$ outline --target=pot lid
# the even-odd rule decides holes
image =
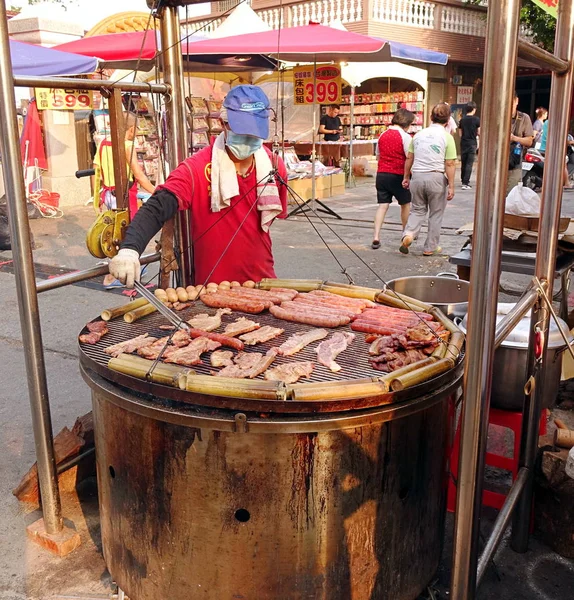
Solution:
[[[528,347],[528,343],[530,330],[530,318],[531,312],[529,311],[519,322],[502,343],[501,346],[510,348],[525,349]],[[566,346],[559,329],[552,316],[550,320],[548,339],[548,349],[554,349],[563,348]],[[497,314],[496,321],[497,325],[504,317],[516,305],[513,303],[499,303],[497,306]],[[574,340],[574,336],[570,332],[567,323],[561,319],[559,319],[560,324],[567,333],[567,337],[570,343]],[[466,333],[468,313],[464,318],[460,326],[462,330]]]

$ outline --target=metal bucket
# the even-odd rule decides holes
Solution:
[[[468,301],[470,285],[468,281],[462,280],[454,273],[440,273],[435,276],[416,276],[399,278],[389,281],[387,285],[392,290],[433,305],[441,310],[448,317],[452,319],[456,317],[462,319],[468,311]]]
[[[195,395],[196,405],[178,404],[134,393],[82,367],[84,378],[92,389],[96,442],[103,551],[110,573],[132,600],[246,599],[269,600],[414,600],[434,576],[440,557],[444,528],[447,464],[452,423],[452,401],[462,377],[462,362],[439,388],[405,402],[363,410],[311,415],[278,415],[200,408],[203,396]],[[231,399],[220,398],[221,408]]]

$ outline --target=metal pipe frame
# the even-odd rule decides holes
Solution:
[[[56,534],[62,531],[63,525],[53,442],[53,436],[38,302],[28,216],[26,205],[26,193],[20,153],[18,127],[15,100],[5,0],[0,2],[0,103],[3,113],[0,122],[0,139],[4,169],[4,177],[11,234],[17,296],[27,375],[27,381],[31,408],[39,484],[42,501],[42,509],[45,529],[48,534]]]
[[[481,583],[490,562],[493,558],[505,532],[508,526],[521,494],[526,484],[528,477],[528,470],[522,467],[519,471],[515,480],[508,493],[504,503],[496,519],[490,536],[479,559],[477,578],[477,587]]]
[[[527,60],[542,68],[549,69],[558,74],[565,74],[569,69],[569,61],[560,58],[554,54],[551,53],[532,43],[519,39],[518,44],[518,53],[519,57]]]
[[[62,77],[39,77],[16,75],[13,76],[14,86],[19,87],[44,88],[55,88],[75,90],[84,90],[119,89],[126,92],[152,93],[165,94],[170,93],[170,86],[163,84],[157,84],[134,82],[129,82],[92,79],[74,79]]]
[[[495,348],[498,348],[518,323],[534,305],[539,297],[539,291],[535,288],[529,288],[523,295],[509,313],[507,313],[497,326],[495,336]]]
[[[491,390],[497,305],[500,274],[505,195],[510,144],[510,130],[517,58],[520,0],[500,0],[489,4],[488,11],[483,93],[485,98],[497,99],[483,106],[482,120],[484,124],[481,143],[483,156],[489,156],[489,161],[479,161],[477,177],[477,194],[474,219],[475,229],[471,272],[464,383],[464,399],[461,418],[461,437],[451,585],[451,597],[455,600],[474,600],[476,591],[480,516],[486,439]]]
[[[164,80],[172,92],[166,99],[166,109],[168,124],[169,161],[171,170],[175,169],[187,156],[188,150],[188,140],[185,107],[185,98],[183,61],[180,38],[180,22],[177,7],[167,6],[161,12],[160,29],[162,44],[164,50]],[[180,270],[180,284],[185,287],[192,283],[193,263],[191,244],[190,211],[178,212],[176,219],[176,241],[181,253]]]
[[[106,275],[109,271],[108,263],[63,275],[42,281],[37,283],[36,288],[37,293],[49,291],[94,278],[99,276]],[[153,254],[145,255],[140,258],[140,264],[144,265],[159,261],[161,257],[159,252]]]
[[[573,77],[571,68],[565,73],[552,75],[549,113],[552,117],[549,122],[546,161],[544,172],[535,276],[550,286],[554,279],[559,223],[562,202],[564,161],[572,91]],[[531,395],[525,395],[521,439],[519,466],[527,469],[528,476],[524,491],[520,497],[513,519],[511,545],[514,550],[522,553],[527,551],[528,545],[534,482],[534,470],[538,449],[539,425],[546,372],[547,345],[550,313],[540,298],[533,308],[528,362],[529,373],[535,376],[535,385]],[[571,63],[574,57],[574,0],[559,0],[555,42],[555,54],[564,61]],[[534,335],[537,330],[542,333],[542,354],[541,358],[535,357]]]

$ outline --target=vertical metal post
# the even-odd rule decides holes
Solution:
[[[563,188],[563,176],[573,79],[572,66],[565,74],[553,74],[550,99],[548,140],[544,173],[535,275],[542,281],[547,280],[551,292],[555,271],[555,262]],[[517,552],[527,552],[533,491],[534,468],[538,449],[539,425],[546,368],[547,338],[550,314],[540,299],[534,306],[531,323],[531,340],[528,363],[531,373],[535,372],[535,385],[532,395],[525,396],[519,466],[528,469],[528,478],[514,514],[511,545]],[[555,38],[555,56],[572,62],[574,55],[574,0],[560,0]],[[535,368],[534,332],[536,328],[543,332],[543,348],[542,363]]]
[[[169,6],[162,9],[160,17],[160,27],[163,56],[163,62],[164,82],[170,86],[171,92],[166,98],[166,108],[168,127],[168,142],[170,166],[172,170],[187,157],[188,145],[185,106],[185,95],[183,61],[181,43],[180,22],[177,7]],[[177,230],[181,253],[181,284],[185,286],[192,284],[193,262],[191,240],[190,217],[188,211],[184,211],[177,214]],[[162,272],[165,265],[162,258]]]
[[[351,86],[350,103],[350,122],[349,129],[350,133],[349,140],[349,147],[348,164],[349,162],[348,179],[349,187],[355,187],[355,181],[353,171],[353,150],[354,128],[354,118],[355,96],[355,86]]]
[[[505,195],[508,165],[510,129],[515,75],[516,71],[520,0],[500,0],[489,3],[488,11],[484,76],[484,96],[496,100],[483,106],[482,153],[489,161],[479,161],[475,209],[464,385],[464,400],[461,419],[461,443],[460,447],[451,590],[453,600],[474,600],[476,589],[480,517],[486,436],[488,423],[501,253]]]
[[[119,89],[112,89],[108,101],[113,163],[115,186],[116,201],[118,209],[126,209],[128,206],[128,181],[126,163],[125,140],[125,124],[123,116],[122,91]]]
[[[0,104],[2,111],[0,122],[0,134],[5,188],[7,198],[18,304],[24,349],[39,481],[45,530],[51,535],[62,531],[61,507],[54,454],[51,419],[37,296],[23,173],[21,161],[12,69],[9,42],[5,1],[0,0]]]
[[[313,129],[312,133],[311,176],[312,181],[311,182],[312,186],[311,193],[311,206],[313,211],[315,210],[316,190],[316,172],[315,170],[316,152],[317,116],[317,107],[319,106],[320,111],[320,105],[317,105],[317,90],[316,69],[317,63],[315,57],[313,65],[313,114],[312,125]]]

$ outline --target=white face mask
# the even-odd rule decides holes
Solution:
[[[263,140],[254,136],[238,134],[236,134],[229,129],[226,134],[226,145],[233,154],[238,160],[245,160],[251,156],[262,147]]]

